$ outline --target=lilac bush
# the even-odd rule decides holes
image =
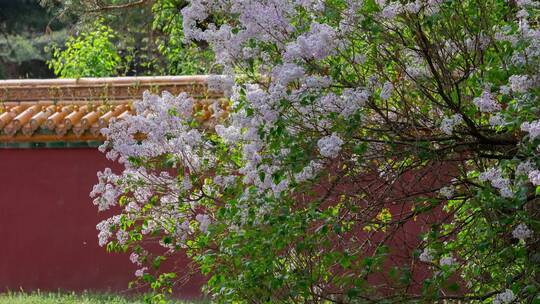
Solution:
[[[203,274],[210,276],[205,290],[218,302],[229,303],[373,303],[432,303],[440,301],[511,303],[540,303],[540,231],[538,136],[538,65],[540,57],[540,33],[537,20],[540,2],[531,0],[402,0],[194,0],[182,11],[184,37],[210,44],[225,74],[210,77],[209,89],[222,91],[227,100],[208,101],[205,107],[185,94],[179,96],[146,94],[135,106],[137,112],[103,130],[108,139],[102,147],[108,157],[126,166],[120,175],[105,169],[91,194],[100,211],[113,207],[120,212],[98,225],[100,243],[111,249],[132,251],[132,261],[140,267],[136,276],[157,290],[170,290],[185,271],[160,273],[160,262],[180,251],[187,251]],[[152,253],[154,243],[160,243],[165,252]],[[413,236],[405,240],[406,230],[413,225]]]

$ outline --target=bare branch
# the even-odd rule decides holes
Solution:
[[[155,1],[153,0],[137,0],[139,1],[130,2],[123,4],[115,5],[101,6],[101,4],[98,4],[98,8],[92,9],[86,12],[99,12],[115,10],[127,9],[142,6],[153,3]]]

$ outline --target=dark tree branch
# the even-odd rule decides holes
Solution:
[[[92,9],[86,12],[93,12],[91,13],[99,12],[115,10],[127,9],[142,6],[153,3],[155,1],[153,0],[137,0],[139,1],[129,2],[124,4],[114,5],[102,6],[101,4],[97,4],[98,8]]]

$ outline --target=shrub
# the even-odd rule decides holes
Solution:
[[[185,94],[179,96],[146,94],[136,105],[136,114],[111,125],[105,132],[109,139],[101,149],[127,167],[120,175],[104,170],[92,194],[101,211],[120,204],[123,211],[98,225],[100,242],[110,249],[133,250],[132,261],[142,266],[136,275],[159,290],[168,290],[183,272],[161,274],[157,269],[165,257],[185,249],[209,278],[207,290],[216,301],[226,303],[300,302],[319,303],[423,303],[450,300],[539,303],[539,258],[538,158],[539,130],[537,98],[538,88],[539,31],[536,22],[539,6],[533,1],[474,0],[360,1],[334,0],[291,1],[283,0],[243,1],[194,0],[183,11],[184,36],[209,43],[226,75],[210,77],[210,89],[224,91],[229,101],[204,107]],[[155,242],[163,245],[165,252],[151,251]]]
[[[48,64],[55,74],[63,78],[98,77],[115,76],[121,62],[121,58],[118,53],[116,46],[114,42],[115,36],[113,31],[109,27],[104,25],[99,20],[94,24],[93,30],[86,32],[82,32],[78,37],[69,37],[63,50],[56,47],[52,47],[52,57]]]

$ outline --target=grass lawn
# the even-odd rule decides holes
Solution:
[[[7,293],[0,294],[0,304],[142,304],[145,302],[140,298],[130,298],[112,294],[74,293],[60,293],[38,292],[29,293],[15,292],[9,292]],[[173,304],[189,304],[188,302],[174,301]]]

